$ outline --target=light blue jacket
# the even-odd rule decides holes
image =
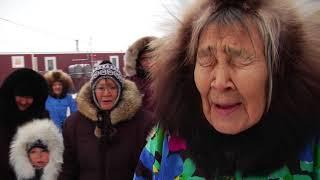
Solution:
[[[62,129],[62,127],[67,116],[68,108],[70,108],[70,113],[77,111],[77,108],[75,100],[74,100],[70,94],[68,94],[63,98],[55,98],[49,95],[46,101],[46,108],[49,113],[50,117],[59,128]]]

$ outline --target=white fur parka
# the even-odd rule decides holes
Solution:
[[[49,155],[49,160],[48,164],[44,167],[42,177],[41,175],[41,180],[56,180],[58,176],[61,169],[61,165],[63,162],[63,154],[64,148],[62,135],[58,128],[55,125],[52,120],[48,119],[37,119],[30,122],[19,127],[11,143],[10,150],[10,164],[13,168],[15,173],[18,180],[32,179],[35,175],[35,169],[29,160],[27,150],[27,146],[35,141],[40,140],[48,147]]]

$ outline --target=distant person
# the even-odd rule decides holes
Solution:
[[[0,88],[0,115],[1,113],[0,122],[0,165],[1,179],[9,180],[14,179],[15,175],[9,165],[9,147],[13,137],[16,132],[17,128],[23,124],[35,118],[48,118],[49,115],[45,108],[45,102],[48,95],[48,86],[46,81],[42,75],[30,69],[23,68],[14,71],[5,79]]]
[[[46,73],[44,76],[48,83],[49,87],[49,95],[46,101],[46,109],[48,110],[50,117],[59,128],[62,129],[63,127],[64,122],[68,114],[68,113],[72,113],[77,111],[77,107],[75,101],[70,93],[71,89],[73,89],[73,82],[70,76],[64,72],[60,70],[54,70]]]
[[[16,135],[11,143],[10,156],[10,163],[14,170],[18,180],[56,180],[61,169],[63,150],[64,149],[62,135],[59,130],[51,119],[38,120],[38,119],[27,123],[18,128]]]
[[[149,76],[150,68],[152,64],[152,55],[153,49],[151,45],[152,41],[158,38],[151,36],[145,36],[135,41],[128,49],[125,54],[125,61],[124,70],[126,78],[135,82],[140,91],[143,96],[143,108],[152,112],[154,108],[153,105],[151,88],[150,87],[150,81]]]
[[[91,80],[82,87],[77,96],[78,111],[66,119],[63,131],[64,142],[65,146],[63,167],[60,175],[59,180],[109,180],[113,179],[118,180],[127,180],[133,177],[134,170],[138,161],[139,154],[146,142],[146,137],[151,126],[151,115],[141,109],[142,99],[140,94],[134,82],[123,79],[120,70],[108,61],[103,61],[93,69]]]

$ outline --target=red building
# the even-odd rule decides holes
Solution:
[[[16,69],[21,68],[28,68],[33,69],[43,74],[48,71],[53,70],[59,69],[71,75],[74,81],[76,91],[80,88],[82,84],[88,80],[90,75],[88,72],[88,67],[92,68],[95,64],[105,60],[109,60],[113,63],[122,71],[124,63],[124,52],[89,52],[91,53],[83,52],[70,52],[66,53],[0,53],[0,85],[7,76],[9,74]],[[81,67],[87,67],[83,70],[82,72]]]

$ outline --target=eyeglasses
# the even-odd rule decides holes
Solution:
[[[105,92],[107,90],[108,91],[112,91],[117,90],[117,87],[115,86],[97,86],[95,89],[96,92],[99,93]]]

